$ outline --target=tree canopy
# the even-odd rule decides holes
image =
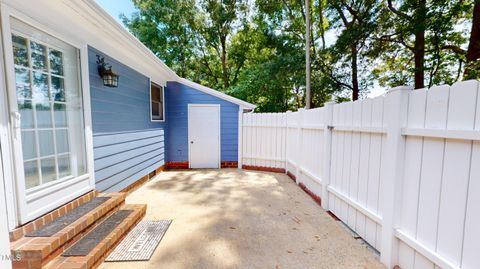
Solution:
[[[309,0],[311,40],[311,107],[318,107],[329,101],[345,101],[365,97],[372,89],[381,87],[386,88],[402,85],[412,85],[416,88],[430,87],[435,84],[453,83],[462,80],[480,78],[480,0]],[[306,25],[305,0],[132,0],[137,10],[131,17],[122,16],[123,22],[130,31],[178,74],[183,77],[258,105],[257,111],[272,112],[294,110],[305,106],[305,33]]]

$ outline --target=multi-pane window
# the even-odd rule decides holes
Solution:
[[[83,131],[83,118],[81,106],[81,98],[78,77],[78,60],[75,50],[65,43],[67,51],[40,41],[32,39],[20,32],[13,32],[12,37],[13,54],[15,67],[16,96],[20,118],[20,123],[25,184],[27,189],[57,180],[69,177],[74,177],[86,173],[85,156],[85,145]]]
[[[151,88],[150,86],[151,94],[150,92],[151,100],[151,119],[155,121],[163,121],[164,119],[164,99],[163,88],[153,83],[151,83]]]

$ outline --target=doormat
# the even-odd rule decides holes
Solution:
[[[72,256],[86,256],[121,223],[134,211],[132,210],[119,210],[113,214],[86,235],[61,255],[65,257]]]
[[[125,261],[148,261],[151,257],[173,220],[160,220],[158,221],[146,220],[139,222],[139,223],[122,241],[105,260],[106,262]]]
[[[45,225],[39,229],[26,234],[25,237],[50,237],[63,229],[91,211],[112,197],[96,197],[89,201],[79,206],[62,216]]]

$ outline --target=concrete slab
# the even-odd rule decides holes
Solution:
[[[284,174],[280,174],[230,169],[219,170],[196,170],[163,172],[127,197],[126,203],[144,203],[148,205],[146,220],[173,219],[172,224],[149,262],[103,263],[100,269],[148,269],[167,268],[171,269],[202,268],[272,268],[276,269],[293,268],[349,268],[385,268],[380,263],[376,254],[369,249],[336,222],[305,193]]]

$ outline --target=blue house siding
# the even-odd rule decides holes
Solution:
[[[167,142],[167,162],[179,162],[188,161],[188,104],[220,104],[221,108],[221,161],[237,161],[238,157],[238,118],[239,106],[219,98],[202,92],[177,82],[168,82],[165,92],[165,98],[168,102],[166,109],[166,119],[168,123]]]
[[[97,191],[117,191],[121,190],[165,163],[165,144],[166,124],[162,122],[151,122],[150,117],[150,93],[149,78],[113,59],[89,46],[89,72],[92,118],[96,187]],[[112,64],[113,70],[120,75],[119,86],[115,88],[104,87],[97,71],[96,54],[105,57],[106,62]]]

